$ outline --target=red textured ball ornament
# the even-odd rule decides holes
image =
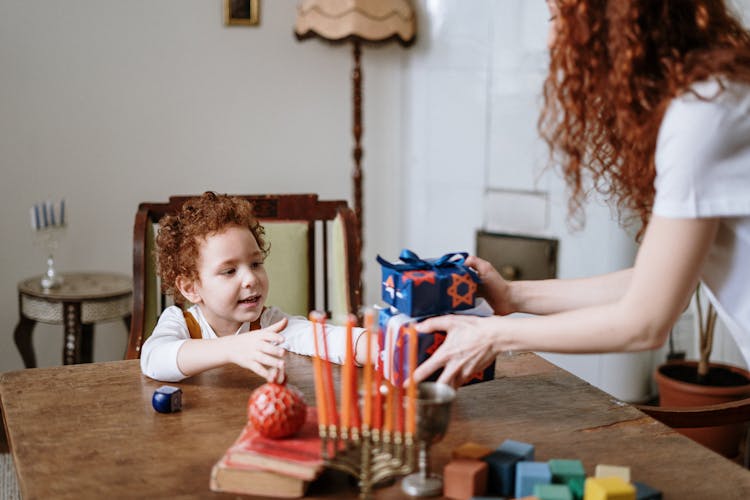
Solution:
[[[307,406],[300,391],[295,387],[286,383],[267,383],[257,388],[251,395],[248,404],[248,420],[262,436],[276,439],[290,436],[297,432],[305,422],[307,413]]]

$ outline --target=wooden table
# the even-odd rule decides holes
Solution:
[[[183,391],[183,411],[175,414],[157,414],[151,407],[152,393],[161,383],[141,376],[138,361],[117,361],[11,372],[0,375],[0,399],[23,499],[80,498],[228,498],[237,496],[212,493],[208,488],[210,468],[236,438],[245,422],[246,403],[251,390],[263,382],[256,375],[233,366],[212,370],[177,384]],[[626,404],[616,400],[578,378],[530,353],[498,359],[497,379],[459,389],[447,437],[432,448],[432,462],[439,470],[446,463],[451,449],[468,440],[494,447],[509,438],[536,444],[536,459],[580,458],[590,475],[598,463],[630,465],[633,479],[663,490],[665,499],[750,498],[750,472],[681,435]],[[318,498],[355,497],[356,491],[347,480],[332,474],[328,480],[314,483],[307,497]],[[303,391],[308,401],[313,401],[311,359],[289,355],[289,380]],[[406,498],[398,483],[377,491],[376,498]]]
[[[14,339],[17,347],[27,368],[36,367],[36,359],[32,342],[32,333],[37,322],[52,324],[62,324],[64,330],[63,353],[63,364],[72,364],[92,361],[93,353],[93,327],[95,323],[115,319],[123,319],[129,332],[132,304],[132,285],[129,277],[114,273],[79,272],[61,274],[63,281],[59,287],[46,289],[41,286],[41,275],[26,279],[18,284],[19,314],[19,322],[15,328]]]

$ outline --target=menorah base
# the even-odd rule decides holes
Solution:
[[[440,495],[443,491],[443,484],[442,477],[433,473],[424,477],[422,473],[418,472],[405,476],[402,482],[402,490],[408,495],[418,497],[427,497]]]

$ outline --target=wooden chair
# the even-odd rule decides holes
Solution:
[[[306,316],[312,310],[325,310],[334,322],[342,322],[348,313],[358,314],[361,303],[361,274],[358,263],[359,247],[355,230],[356,219],[353,211],[344,200],[319,200],[316,194],[281,194],[277,195],[238,195],[252,202],[257,217],[264,227],[271,249],[265,264],[271,285],[267,304],[276,306],[289,314]],[[141,346],[153,329],[162,310],[171,304],[168,298],[161,292],[154,256],[155,237],[159,221],[164,215],[175,213],[191,196],[172,196],[167,203],[140,203],[135,217],[133,247],[133,312],[126,359],[139,359]]]
[[[677,429],[709,427],[731,424],[737,424],[750,422],[750,397],[745,399],[724,403],[701,406],[683,407],[669,407],[646,405],[633,405],[639,410],[670,427]],[[750,469],[750,433],[746,432],[744,446],[741,447],[743,466]]]

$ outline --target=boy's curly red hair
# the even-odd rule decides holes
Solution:
[[[539,131],[549,145],[552,159],[560,165],[570,193],[569,214],[579,226],[583,221],[582,203],[592,189],[604,194],[616,203],[622,222],[642,222],[640,236],[647,225],[653,203],[655,170],[654,158],[658,131],[665,111],[671,99],[689,89],[691,84],[715,76],[723,76],[730,80],[750,83],[750,35],[722,0],[550,0],[558,3],[557,36],[551,55],[549,74],[544,85],[544,107],[539,120]]]
[[[265,239],[265,230],[254,216],[252,204],[243,198],[217,194],[208,190],[203,195],[187,200],[176,215],[166,215],[160,221],[156,241],[156,253],[158,272],[161,279],[161,288],[164,293],[173,294],[177,302],[181,302],[185,299],[176,287],[176,279],[181,276],[193,280],[198,280],[198,270],[197,265],[200,243],[209,235],[220,232],[230,226],[246,227],[252,232],[265,258],[270,248]]]

